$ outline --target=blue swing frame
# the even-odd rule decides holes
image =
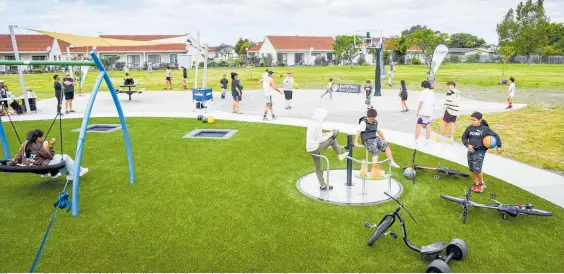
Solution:
[[[99,70],[99,74],[96,80],[88,103],[79,134],[75,158],[75,162],[72,189],[72,216],[78,216],[79,212],[79,194],[80,178],[79,174],[81,165],[86,137],[86,132],[94,104],[102,82],[106,83],[118,113],[123,134],[128,162],[129,170],[129,180],[130,184],[135,184],[135,175],[132,149],[130,137],[125,117],[114,86],[104,66],[95,51],[91,51],[90,55],[93,61],[23,61],[15,65],[25,65],[37,63],[39,65],[59,65],[63,64],[96,66]],[[0,118],[0,139],[5,159],[10,159],[10,154],[8,141]],[[15,61],[0,61],[0,66],[3,63],[13,65]]]

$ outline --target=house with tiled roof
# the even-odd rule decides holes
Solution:
[[[61,60],[61,49],[56,39],[45,35],[16,35],[20,59],[21,60]],[[0,34],[0,60],[15,60],[15,57],[10,36],[9,34]],[[4,72],[18,69],[14,66],[10,67],[8,66],[0,66],[0,72]],[[23,69],[29,69],[33,66],[28,66]]]
[[[316,60],[323,60],[330,63],[334,62],[333,46],[334,38],[332,37],[306,36],[266,36],[263,42],[260,42],[248,51],[251,56],[255,56],[264,59],[268,54],[272,54],[273,59],[273,63],[282,62],[286,65],[290,66],[299,65],[311,65],[315,64]]]

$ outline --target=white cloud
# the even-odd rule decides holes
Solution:
[[[197,30],[201,31],[203,40],[213,45],[224,42],[233,44],[240,37],[247,37],[255,41],[262,40],[265,35],[326,35],[351,34],[356,31],[383,30],[385,36],[397,34],[413,25],[420,24],[447,33],[466,32],[485,38],[489,43],[497,42],[496,25],[508,9],[516,7],[520,0],[458,0],[454,1],[438,0],[346,0],[269,0],[265,1],[247,0],[127,0],[118,1],[108,0],[87,1],[55,0],[51,1],[37,0],[0,0],[0,8],[5,16],[0,17],[0,25],[16,24],[22,27],[33,28],[87,35],[95,35],[99,32],[107,34],[194,34]],[[564,21],[564,0],[545,0],[547,14],[554,21]]]

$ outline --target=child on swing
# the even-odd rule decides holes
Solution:
[[[367,115],[359,120],[359,128],[355,137],[354,146],[359,148],[359,138],[361,138],[362,143],[366,148],[368,152],[372,154],[372,162],[378,162],[379,151],[385,152],[387,157],[390,161],[390,164],[395,168],[400,168],[393,159],[391,150],[385,140],[385,138],[382,132],[378,127],[378,122],[376,121],[377,111],[372,108],[367,110]],[[381,164],[372,164],[372,179],[377,179],[381,177]],[[361,168],[361,174],[366,174],[367,170],[367,165],[363,164]]]

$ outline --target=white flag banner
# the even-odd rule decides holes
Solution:
[[[449,51],[448,47],[443,44],[441,44],[436,47],[433,55],[431,60],[430,71],[432,74],[436,74],[440,66],[444,60]]]
[[[81,73],[80,86],[79,86],[82,91],[83,85],[85,80],[90,67],[88,66],[81,66]]]

